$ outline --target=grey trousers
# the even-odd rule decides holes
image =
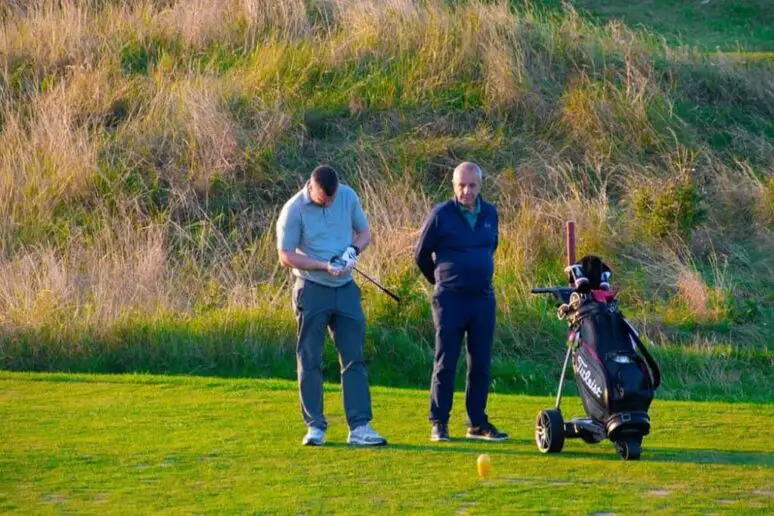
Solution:
[[[306,424],[325,430],[328,425],[323,413],[323,387],[322,362],[326,329],[329,329],[339,354],[344,408],[350,430],[369,422],[372,418],[370,393],[364,356],[365,316],[362,307],[359,287],[352,281],[343,286],[334,288],[297,278],[293,290],[293,304],[298,325],[297,342],[297,369],[302,415]]]

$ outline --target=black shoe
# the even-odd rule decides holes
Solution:
[[[468,428],[467,434],[467,438],[491,441],[503,441],[509,438],[508,434],[497,430],[495,426],[488,422],[480,426]]]
[[[431,435],[431,441],[437,442],[450,440],[448,428],[448,423],[434,423],[432,428]]]

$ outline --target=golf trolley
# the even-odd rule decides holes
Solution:
[[[546,287],[531,289],[534,294],[551,294],[559,303],[557,316],[568,322],[569,328],[566,351],[554,409],[541,410],[536,419],[535,438],[538,449],[544,453],[557,453],[562,450],[566,438],[580,438],[587,443],[596,444],[607,438],[615,444],[616,450],[624,460],[636,460],[640,459],[643,437],[650,433],[649,407],[660,381],[660,370],[632,326],[617,309],[616,292],[609,289],[610,269],[597,257],[587,256],[575,264],[574,255],[574,226],[570,221],[567,236],[570,287]],[[587,415],[565,421],[560,408],[562,393],[568,365],[571,359],[580,396]]]

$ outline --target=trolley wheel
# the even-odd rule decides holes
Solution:
[[[641,455],[641,441],[637,439],[616,440],[615,444],[616,450],[624,460],[639,460]]]
[[[535,439],[538,449],[543,453],[557,453],[561,451],[563,447],[565,439],[564,429],[565,430],[563,419],[560,411],[552,409],[541,411],[536,418]]]

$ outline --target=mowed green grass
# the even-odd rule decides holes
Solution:
[[[774,51],[774,4],[768,0],[750,0],[740,1],[718,0],[653,0],[630,2],[615,0],[569,0],[569,4],[583,14],[589,14],[600,21],[621,20],[631,27],[642,28],[666,38],[669,43],[695,45],[710,51]],[[538,0],[535,4],[560,9],[562,0]],[[512,0],[512,4],[517,6],[525,4],[520,0]]]
[[[91,376],[0,372],[0,512],[45,513],[68,511],[99,513],[197,512],[322,513],[422,512],[443,514],[542,511],[565,513],[622,513],[663,510],[674,511],[757,512],[774,509],[774,406],[763,404],[655,401],[651,411],[655,431],[645,440],[642,462],[620,461],[609,441],[595,446],[572,439],[559,456],[542,456],[532,441],[534,414],[551,404],[551,398],[493,394],[489,407],[494,420],[513,435],[507,443],[477,443],[458,438],[444,444],[429,443],[426,391],[373,388],[375,427],[389,438],[390,446],[373,450],[346,446],[346,429],[338,386],[330,386],[325,395],[330,426],[327,445],[319,449],[299,446],[304,429],[300,421],[295,383],[285,381],[146,376]],[[493,475],[484,481],[476,477],[476,457],[487,452],[493,461]],[[459,437],[464,430],[461,394],[450,428]],[[565,414],[580,414],[577,397],[565,400]]]

